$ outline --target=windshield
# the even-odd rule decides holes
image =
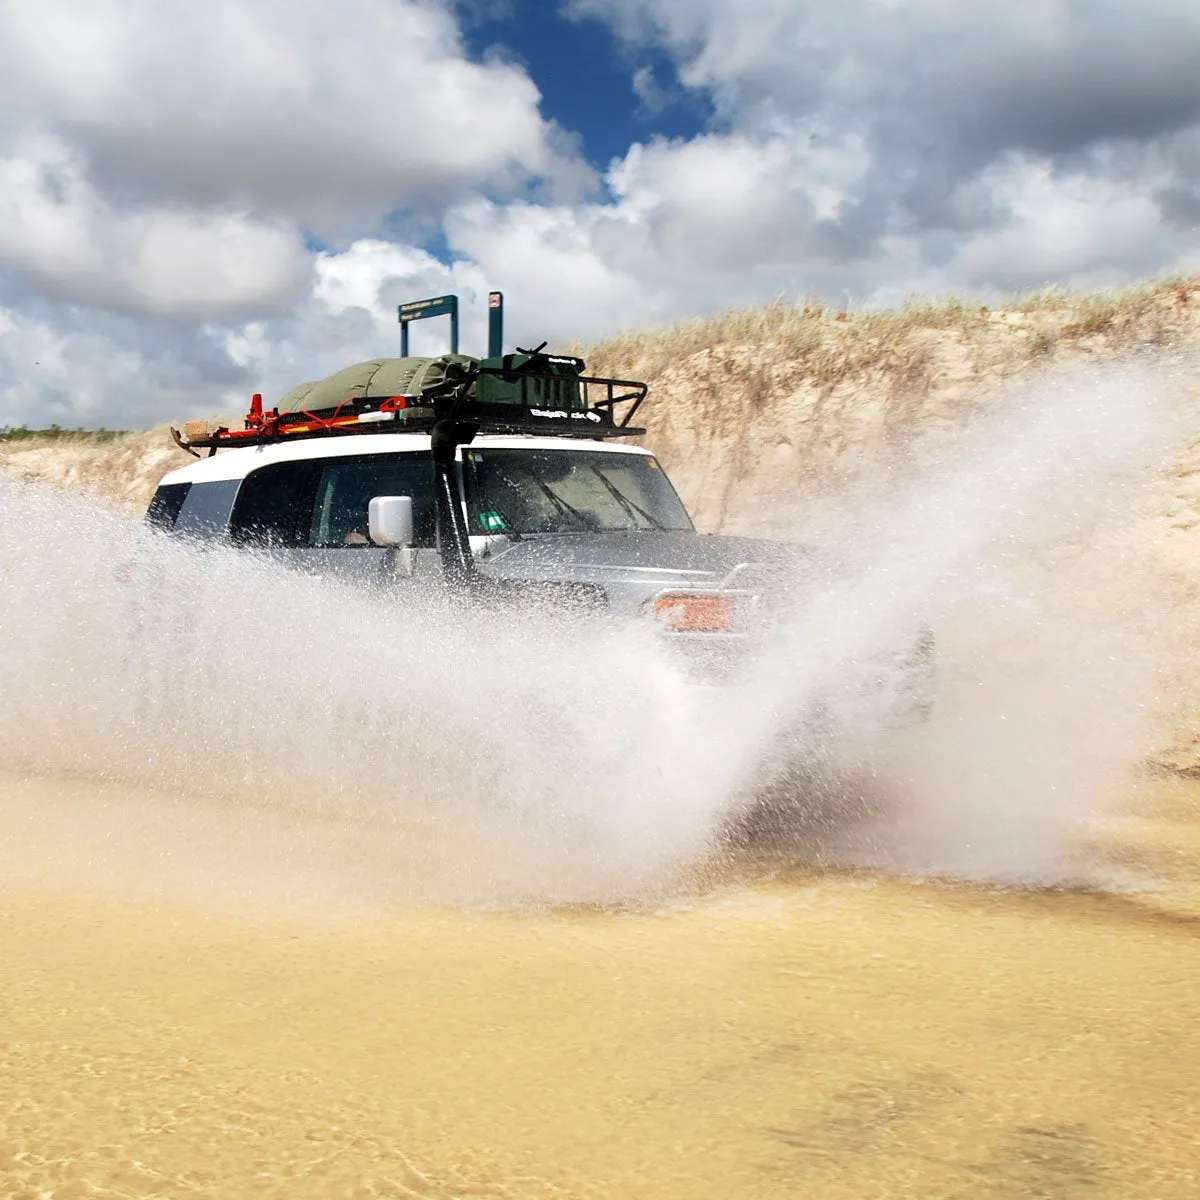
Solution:
[[[471,532],[489,534],[522,534],[646,530],[692,530],[691,521],[671,484],[654,457],[642,454],[570,449],[483,448],[464,452]]]

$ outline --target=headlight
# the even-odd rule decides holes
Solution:
[[[658,594],[648,606],[655,620],[664,630],[675,633],[721,633],[735,631],[738,621],[738,594],[728,592],[667,590]]]

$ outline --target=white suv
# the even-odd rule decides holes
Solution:
[[[655,455],[622,439],[645,432],[628,424],[647,392],[644,384],[584,376],[580,360],[534,353],[491,367],[464,368],[420,395],[334,394],[324,408],[265,413],[257,396],[243,430],[195,430],[179,444],[210,455],[164,477],[146,515],[156,530],[259,550],[297,567],[391,589],[451,585],[489,602],[551,602],[617,618],[648,618],[678,648],[682,660],[713,682],[739,675],[769,635],[772,620],[798,596],[835,581],[840,569],[827,555],[810,547],[763,540],[699,534]],[[889,678],[900,680],[896,703],[908,719],[928,711],[933,677],[932,638],[923,629],[890,660]],[[361,380],[379,377],[363,364],[345,373]]]

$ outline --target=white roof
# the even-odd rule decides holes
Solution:
[[[429,434],[411,433],[375,433],[321,437],[298,437],[294,440],[223,450],[215,455],[177,469],[165,475],[160,484],[212,482],[241,479],[257,468],[278,462],[330,458],[356,455],[430,451],[431,440]],[[649,456],[651,452],[641,447],[598,440],[555,437],[539,438],[520,435],[481,434],[469,445],[475,449],[494,447],[520,447],[537,450],[552,449],[572,449]]]

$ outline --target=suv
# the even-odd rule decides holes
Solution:
[[[629,424],[647,395],[645,383],[585,376],[582,360],[542,353],[540,349],[481,361],[466,358],[373,360],[293,392],[293,405],[266,411],[256,395],[242,430],[215,429],[195,421],[173,436],[201,461],[167,474],[150,504],[146,520],[159,531],[255,549],[298,567],[379,588],[450,587],[488,604],[543,604],[600,618],[646,619],[676,648],[679,662],[703,683],[731,683],[745,674],[791,599],[839,578],[840,565],[813,548],[754,539],[699,534],[664,470],[651,452],[625,439],[645,433]],[[934,671],[929,631],[919,629],[882,670],[872,664],[862,687],[888,691],[889,717],[906,722],[926,715]]]

